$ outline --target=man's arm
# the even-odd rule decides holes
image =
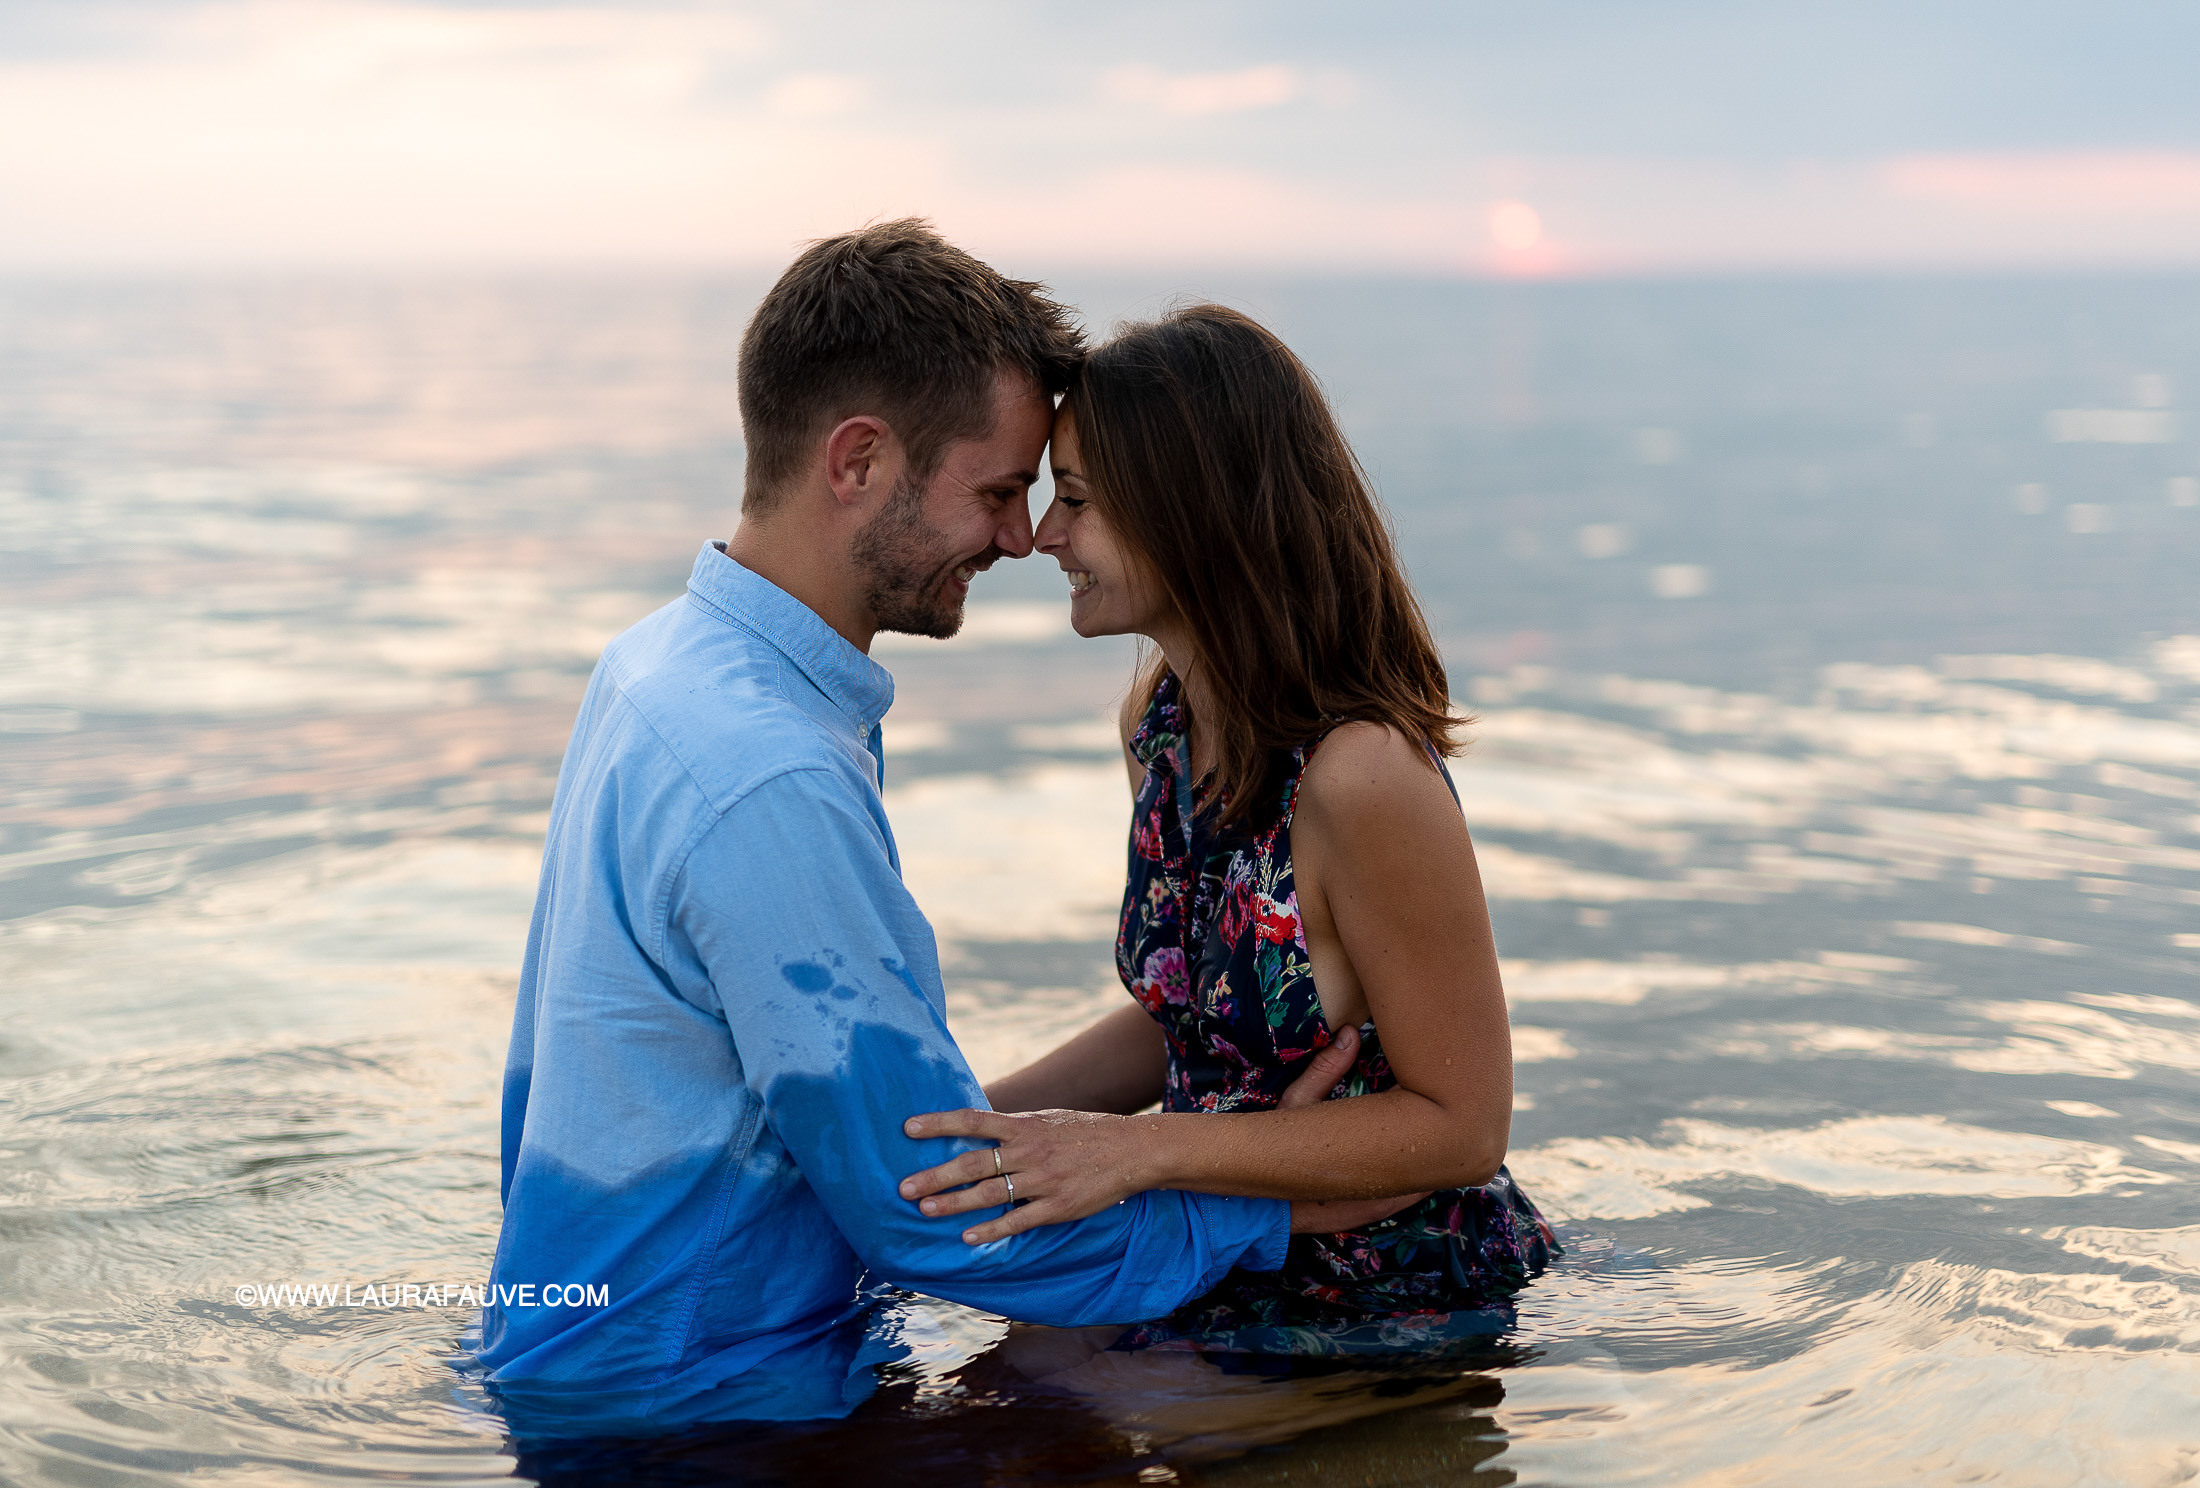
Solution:
[[[1074,1224],[1051,1226],[981,1247],[962,1243],[963,1222],[923,1216],[896,1192],[899,1177],[979,1145],[965,1140],[912,1140],[901,1128],[909,1113],[983,1104],[983,1094],[945,1027],[933,934],[891,865],[884,828],[851,780],[823,767],[789,772],[755,789],[706,832],[688,857],[671,890],[665,933],[684,938],[707,969],[748,1085],[809,1185],[868,1267],[894,1284],[1031,1321],[1070,1325],[1156,1317],[1204,1291],[1234,1265],[1267,1270],[1282,1262],[1288,1207],[1278,1201],[1163,1192],[1141,1194]]]
[[[1160,1026],[1141,1006],[1129,1001],[1021,1070],[993,1082],[985,1091],[992,1108],[1003,1112],[1061,1108],[1128,1114],[1150,1107],[1162,1097],[1167,1069],[1167,1052]]]
[[[905,1191],[937,1214],[972,1213],[974,1235],[984,1241],[1105,1207],[1122,1194],[1154,1187],[1334,1200],[1487,1183],[1501,1167],[1509,1134],[1512,1072],[1506,1004],[1484,896],[1466,823],[1422,746],[1387,727],[1351,722],[1336,730],[1305,772],[1293,828],[1301,866],[1298,885],[1309,931],[1324,917],[1378,1025],[1397,1084],[1380,1092],[1272,1112],[1112,1116],[1078,1112],[924,1114],[912,1122],[915,1132],[993,1140],[1026,1205],[1010,1214],[977,1211],[996,1195],[986,1168],[967,1157],[912,1179]]]

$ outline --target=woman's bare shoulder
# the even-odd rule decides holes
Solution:
[[[1390,724],[1370,721],[1346,721],[1330,731],[1308,761],[1304,779],[1348,789],[1356,785],[1379,787],[1390,782],[1419,784],[1423,779],[1440,783],[1424,741]]]
[[[1422,740],[1389,724],[1354,720],[1340,725],[1327,735],[1308,762],[1301,781],[1299,812],[1346,822],[1378,820],[1395,812],[1416,812],[1439,802],[1453,811],[1450,795]]]

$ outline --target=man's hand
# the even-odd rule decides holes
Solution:
[[[1358,1030],[1348,1025],[1336,1033],[1329,1044],[1315,1053],[1305,1070],[1291,1084],[1279,1099],[1278,1109],[1294,1109],[1316,1105],[1327,1099],[1334,1088],[1348,1074],[1357,1058],[1359,1043]]]
[[[1290,1234],[1331,1234],[1366,1228],[1418,1203],[1430,1195],[1423,1193],[1363,1200],[1292,1201],[1290,1209]]]

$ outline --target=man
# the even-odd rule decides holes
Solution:
[[[748,472],[737,533],[700,553],[686,594],[613,641],[592,679],[561,769],[516,1012],[504,1094],[503,1228],[474,1359],[507,1411],[578,1434],[643,1431],[705,1419],[841,1415],[864,1395],[862,1275],[1038,1323],[1122,1322],[1164,1314],[1236,1266],[1274,1269],[1290,1223],[1284,1202],[1153,1191],[1087,1219],[976,1247],[896,1194],[896,1182],[959,1149],[903,1135],[906,1116],[985,1103],[947,1029],[933,934],[904,887],[881,799],[881,731],[893,680],[865,654],[877,630],[952,636],[974,573],[1032,549],[1027,496],[1081,341],[1062,308],[905,220],[818,243],[797,259],[758,309],[742,343],[739,385]]]

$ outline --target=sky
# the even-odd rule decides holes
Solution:
[[[782,263],[798,243],[882,216],[923,215],[981,255],[1055,271],[1217,265],[1295,272],[1547,277],[1756,272],[2200,267],[2200,6],[2186,0],[1552,0],[1547,3],[1065,3],[992,0],[569,4],[355,0],[0,0],[0,271],[91,272],[279,267],[756,268]]]

